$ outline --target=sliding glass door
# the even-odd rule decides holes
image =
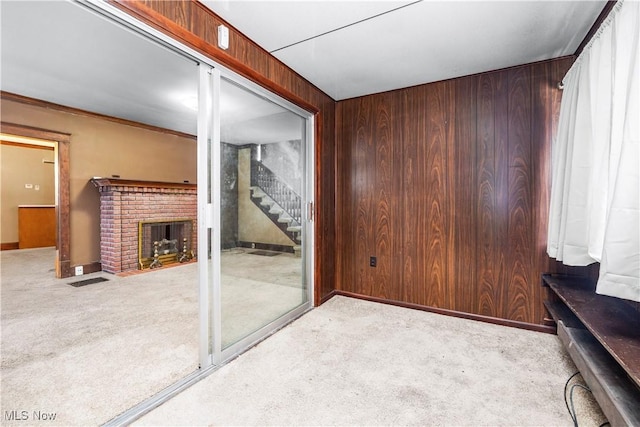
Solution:
[[[303,218],[305,170],[304,163],[305,119],[273,102],[250,91],[223,77],[220,88],[220,205],[221,295],[222,347],[226,349],[308,301],[303,255],[304,239]]]
[[[208,296],[203,300],[201,323],[204,327],[201,337],[208,346],[208,354],[201,350],[201,358],[218,363],[238,353],[307,309],[311,307],[310,260],[311,221],[308,214],[312,193],[312,183],[307,174],[311,161],[308,135],[312,120],[308,113],[297,111],[278,98],[228,75],[222,76],[219,70],[201,68],[199,151],[201,169],[199,179],[207,182],[207,186],[199,185],[202,222],[200,253],[201,292]]]

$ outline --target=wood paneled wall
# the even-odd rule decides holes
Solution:
[[[540,274],[558,268],[546,255],[546,235],[550,177],[551,141],[555,134],[562,92],[556,87],[572,63],[573,57],[554,60],[342,101],[337,103],[336,116],[338,185],[337,190],[337,290],[345,293],[508,320],[517,323],[542,324],[544,313]],[[369,267],[370,256],[377,256],[377,267]]]
[[[150,24],[174,38],[207,55],[218,62],[300,106],[316,114],[316,169],[315,222],[316,304],[329,295],[334,289],[335,277],[335,101],[293,71],[201,4],[195,0],[181,1],[149,0],[138,1],[124,0],[111,0],[113,4],[141,20]],[[228,50],[217,49],[217,26],[222,23],[230,28],[230,41]]]

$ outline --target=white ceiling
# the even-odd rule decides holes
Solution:
[[[573,54],[604,7],[605,1],[394,1],[252,1],[200,0],[204,4],[258,44],[333,98],[338,100],[498,69]]]
[[[204,3],[233,25],[336,100],[496,69],[565,55],[573,53],[604,6],[605,0],[591,1],[408,2],[390,1],[208,1]],[[197,68],[193,62],[76,4],[62,1],[0,1],[1,28],[0,88],[5,91],[85,110],[191,134],[196,134],[197,112],[184,105],[197,99]],[[294,139],[300,132],[299,118],[283,114],[283,109],[245,91],[230,89],[223,99],[224,135],[230,142],[244,143]]]
[[[259,97],[247,90],[225,79],[221,79],[220,104],[221,141],[237,145],[242,145],[250,143],[257,144],[264,144],[302,139],[304,120],[299,116],[276,104]]]
[[[5,91],[62,105],[195,135],[197,131],[198,70],[195,62],[156,43],[77,4],[61,1],[20,2],[0,0],[1,26],[1,59],[0,88]],[[278,142],[301,139],[301,118],[278,105],[224,80],[221,91],[221,135],[224,142],[239,144]]]
[[[2,90],[63,105],[192,134],[197,132],[197,112],[185,105],[182,100],[197,99],[198,81],[198,70],[195,63],[147,39],[73,3],[58,1],[31,2],[0,1],[1,23],[1,73],[0,82]]]

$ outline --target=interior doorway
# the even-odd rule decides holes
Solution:
[[[41,140],[24,140],[13,135],[2,135],[0,142],[0,156],[2,175],[2,185],[0,195],[2,210],[2,229],[1,233],[3,249],[23,249],[55,246],[56,229],[55,212],[55,162],[54,157],[55,143]]]
[[[70,245],[69,220],[70,216],[69,195],[69,151],[70,135],[58,132],[15,124],[2,122],[0,131],[3,144],[17,146],[25,149],[34,148],[46,151],[53,151],[50,160],[53,164],[43,161],[42,165],[53,170],[50,176],[53,185],[53,221],[55,225],[55,232],[54,245],[56,249],[56,253],[54,262],[56,278],[70,277],[72,274],[70,262]],[[30,184],[32,188],[25,188],[33,192],[45,190],[35,189],[36,183],[25,183],[25,187]],[[7,241],[3,237],[3,243],[8,243],[10,247],[16,246],[15,242]],[[19,249],[19,240],[15,249]],[[45,186],[50,186],[51,182],[48,182]],[[36,215],[42,215],[39,211]],[[5,189],[3,184],[3,194]]]

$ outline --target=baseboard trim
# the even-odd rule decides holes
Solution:
[[[83,274],[87,274],[94,273],[102,271],[101,262],[94,262],[87,264],[81,264],[73,266],[69,266],[65,271],[66,275],[61,276],[64,277],[75,277],[75,268],[79,266],[83,266]]]
[[[339,293],[335,290],[334,290],[329,293],[321,298],[319,302],[316,306],[318,306],[323,304],[338,294]]]
[[[69,260],[65,261],[59,261],[57,258],[56,263],[56,267],[57,277],[60,278],[66,278],[71,277],[74,275],[72,270],[71,265]],[[59,250],[56,255],[59,256]]]
[[[293,246],[260,243],[254,242],[238,241],[237,247],[247,248],[259,250],[266,250],[279,252],[294,253],[294,249]]]
[[[84,274],[88,274],[102,271],[101,263],[99,262],[94,262],[92,263],[83,265]]]
[[[550,326],[540,325],[482,315],[462,312],[454,310],[445,309],[392,300],[368,296],[360,294],[337,290],[332,292],[327,300],[335,295],[339,295],[354,298],[402,307],[412,309],[424,311],[477,321],[522,329],[551,334],[556,334],[556,327]]]
[[[6,243],[1,243],[0,246],[0,251],[9,250],[14,250],[19,249],[19,242],[10,242]]]

